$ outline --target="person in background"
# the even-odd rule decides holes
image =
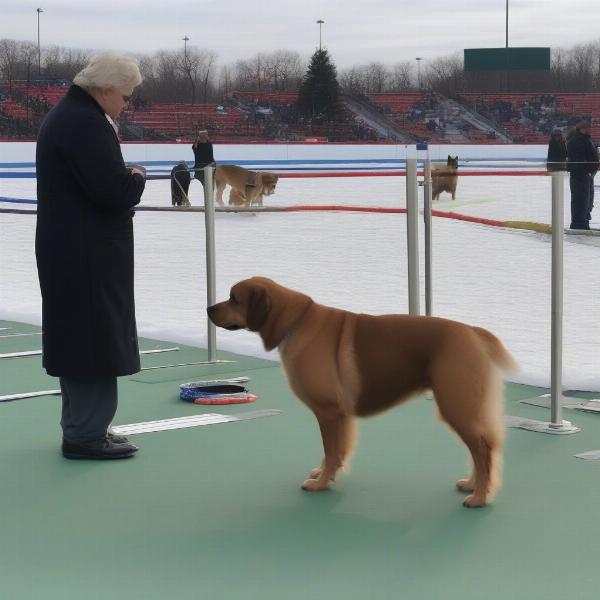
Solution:
[[[59,378],[62,395],[62,454],[67,459],[116,459],[130,457],[139,449],[125,437],[113,435],[109,430],[118,402],[117,377],[139,372],[140,364],[134,302],[134,264],[133,207],[139,203],[145,186],[145,168],[136,166],[127,167],[123,159],[117,134],[119,117],[130,101],[135,88],[142,80],[137,63],[134,59],[112,53],[103,53],[92,57],[87,66],[76,75],[66,95],[46,116],[38,135],[36,156],[38,209],[35,248],[42,301],[43,365],[49,375]]]
[[[591,121],[583,120],[576,124],[575,131],[567,143],[567,168],[570,174],[571,204],[571,229],[590,229],[589,224],[593,207],[594,191],[594,177],[598,169],[599,161],[596,149],[591,139]]]
[[[559,129],[553,129],[548,146],[547,157],[547,169],[549,172],[564,171],[566,170],[567,162],[567,146],[562,131]]]
[[[204,185],[204,173],[203,169],[208,165],[213,164],[215,161],[213,153],[213,147],[212,143],[209,139],[207,130],[199,130],[197,133],[197,137],[192,147],[194,154],[195,161],[194,166],[195,173],[194,177]]]

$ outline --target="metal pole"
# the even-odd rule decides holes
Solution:
[[[181,39],[184,41],[184,65],[187,66],[187,41],[189,41],[189,39],[186,35],[185,37]]]
[[[506,46],[507,50],[509,46],[508,43],[508,32],[509,12],[509,0],[506,0]]]
[[[560,427],[562,423],[561,409],[562,393],[562,344],[563,322],[563,246],[564,224],[564,190],[563,173],[557,172],[552,174],[552,259],[551,284],[551,427]]]
[[[425,313],[428,317],[432,315],[432,217],[432,192],[431,169],[431,161],[427,157],[424,162],[424,199],[425,251],[425,291],[426,311]]]
[[[418,238],[418,194],[417,171],[417,159],[406,159],[406,194],[407,216],[407,247],[408,269],[408,284],[409,314],[414,315],[420,315],[419,298],[419,273]]]
[[[207,298],[207,306],[213,306],[216,302],[215,230],[214,223],[215,214],[214,199],[213,178],[215,168],[208,164],[204,169],[204,194],[205,216],[206,246],[206,276]],[[216,326],[207,318],[207,332],[208,358],[209,362],[217,362],[216,351]]]
[[[319,24],[319,49],[321,52],[322,48],[322,25],[324,22],[323,20],[319,20],[318,19],[317,24]]]
[[[39,8],[36,9],[37,13],[38,36],[38,78],[41,78],[41,56],[40,35],[40,13],[43,12],[43,9]]]

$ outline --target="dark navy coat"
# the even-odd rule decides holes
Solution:
[[[568,170],[570,174],[576,177],[581,177],[587,175],[595,175],[598,169],[598,154],[590,136],[577,131],[569,140],[567,144],[568,160]]]
[[[42,298],[43,364],[48,374],[55,376],[116,376],[136,373],[140,368],[134,301],[134,271],[133,208],[140,200],[146,182],[141,175],[131,173],[125,166],[117,136],[99,104],[83,88],[73,85],[65,96],[48,114],[39,132],[36,155],[38,209],[35,247]]]

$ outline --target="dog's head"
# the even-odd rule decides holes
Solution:
[[[279,177],[278,175],[269,172],[265,172],[261,174],[262,193],[267,196],[274,194],[275,190]]]
[[[457,170],[459,165],[458,156],[455,156],[454,158],[449,155],[448,154],[447,163],[447,167],[453,170]]]
[[[207,308],[207,312],[210,319],[215,325],[230,330],[245,329],[259,333],[267,350],[271,350],[279,345],[291,328],[312,302],[309,297],[279,285],[270,279],[262,277],[254,277],[237,283],[231,288],[229,299]]]

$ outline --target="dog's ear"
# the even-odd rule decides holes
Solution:
[[[264,324],[271,307],[270,299],[266,289],[261,286],[254,286],[250,292],[247,308],[247,326],[250,331],[258,331]]]

